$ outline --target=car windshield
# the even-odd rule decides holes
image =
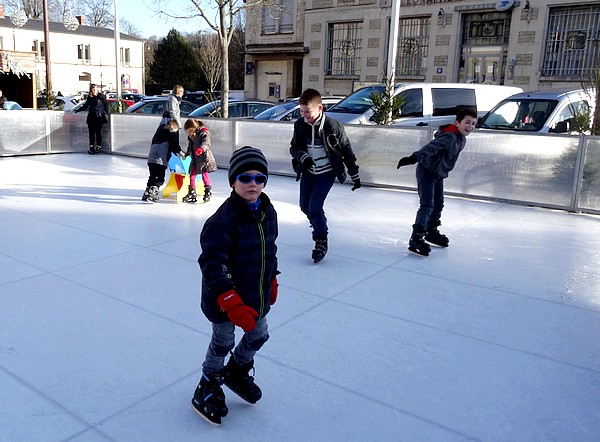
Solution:
[[[362,114],[368,110],[374,105],[370,96],[374,93],[381,94],[384,90],[384,85],[377,85],[359,89],[328,109],[328,111],[333,113],[337,112],[341,113]]]
[[[520,131],[539,131],[544,125],[546,121],[558,104],[558,100],[524,99],[509,99],[503,101],[494,108],[479,121],[478,127],[490,129]]]
[[[191,117],[204,116],[208,116],[212,114],[215,110],[219,108],[220,104],[220,100],[215,100],[217,101],[210,102],[194,110],[190,115]]]
[[[259,120],[275,120],[281,115],[287,112],[297,106],[299,106],[297,102],[292,101],[279,105],[275,106],[264,111],[263,111],[252,118]]]

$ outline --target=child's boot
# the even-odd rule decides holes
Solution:
[[[204,188],[204,192],[203,201],[204,203],[209,202],[212,194],[211,190],[211,186],[205,186]]]
[[[428,229],[425,233],[424,239],[429,243],[436,245],[440,247],[449,247],[449,240],[447,236],[439,232],[436,226],[432,228]]]
[[[315,264],[323,260],[328,250],[328,243],[327,239],[315,239],[315,246],[312,252],[312,258]]]
[[[238,364],[232,354],[224,370],[224,383],[227,387],[246,401],[254,405],[262,396],[262,390],[255,384],[253,376],[249,376],[249,371],[254,369],[254,361],[252,360],[244,365]]]
[[[101,145],[96,145],[95,148],[96,153],[99,153],[101,150]]]
[[[182,202],[186,203],[195,204],[197,201],[197,194],[196,189],[190,186],[188,192],[188,194],[182,198]]]
[[[141,199],[142,199],[142,201],[146,202],[150,200],[152,202],[150,199],[151,195],[151,187],[149,186],[147,186]]]
[[[423,231],[413,228],[413,232],[409,241],[409,248],[408,246],[409,251],[421,256],[428,256],[430,252],[431,248],[423,239],[424,235]]]
[[[159,200],[159,188],[156,186],[151,186],[150,189],[150,194],[147,200],[153,202],[158,202]]]
[[[223,377],[220,373],[216,374],[207,375],[203,373],[200,382],[195,391],[192,401],[193,408],[199,415],[212,424],[221,425],[221,417],[225,417],[228,413],[228,409],[225,403],[225,396],[221,386],[223,382]]]
[[[94,145],[92,144],[90,144],[88,152],[88,154],[92,155],[96,153],[96,150]]]

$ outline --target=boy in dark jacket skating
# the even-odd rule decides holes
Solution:
[[[268,178],[267,160],[259,149],[246,146],[235,151],[231,157],[228,178],[233,191],[230,196],[205,223],[200,236],[201,254],[198,260],[202,273],[202,288],[201,309],[212,325],[212,336],[202,368],[203,372],[192,401],[192,406],[198,414],[211,423],[219,425],[228,412],[222,387],[223,383],[247,402],[255,404],[263,394],[249,373],[254,368],[254,356],[269,338],[266,316],[277,298],[278,291],[277,274],[276,239],[278,235],[277,214],[267,195],[262,192]],[[241,327],[245,333],[235,347],[235,326]],[[225,358],[234,349],[226,366]]]
[[[171,154],[182,154],[179,142],[179,126],[176,120],[171,120],[166,124],[161,124],[157,129],[152,140],[147,162],[149,170],[149,175],[146,188],[142,197],[142,201],[158,202],[159,198],[159,189],[163,184],[165,180],[165,175]]]
[[[462,110],[457,114],[456,121],[452,124],[441,126],[434,136],[433,140],[408,157],[404,157],[399,160],[397,168],[417,163],[416,174],[420,203],[409,244],[409,251],[422,256],[428,256],[431,249],[429,243],[442,247],[446,247],[450,244],[447,236],[439,232],[438,228],[441,224],[441,215],[444,204],[443,181],[454,167],[460,153],[465,148],[466,138],[475,128],[477,120],[477,113],[475,109],[468,108]]]
[[[328,232],[327,221],[324,211],[324,202],[336,179],[343,184],[346,178],[346,168],[354,184],[351,190],[353,191],[361,187],[358,165],[350,143],[341,124],[323,113],[322,97],[316,89],[307,89],[299,96],[299,105],[301,116],[295,123],[290,152],[297,177],[300,182],[300,193],[299,200],[301,210],[307,217],[313,230],[312,237],[315,242],[315,246],[312,252],[313,263],[319,263],[326,255],[328,248]]]

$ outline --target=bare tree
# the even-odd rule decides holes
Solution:
[[[87,25],[99,28],[113,28],[114,24],[114,17],[111,13],[113,6],[112,0],[81,0],[81,4],[86,12],[85,17]]]
[[[23,10],[28,18],[33,19],[41,19],[43,16],[43,0],[5,0],[4,3],[7,12],[13,13],[18,10]]]
[[[197,50],[200,68],[208,83],[209,87],[209,92],[213,92],[216,88],[221,76],[221,68],[222,62],[220,42],[218,36],[214,34],[202,34],[199,49]]]
[[[221,100],[222,114],[226,119],[228,116],[229,86],[229,47],[235,31],[235,26],[236,18],[244,12],[248,8],[259,8],[263,5],[273,5],[278,4],[278,0],[190,0],[193,7],[188,15],[173,14],[162,9],[157,11],[169,17],[187,19],[201,17],[210,29],[214,31],[218,37],[221,51]],[[165,0],[156,0],[155,4],[159,5],[169,3]]]
[[[119,22],[119,28],[120,32],[130,36],[140,38],[142,37],[140,32],[138,28],[131,22],[126,19],[120,17]]]

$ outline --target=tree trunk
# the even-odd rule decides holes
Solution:
[[[221,2],[219,9],[220,27],[219,32],[222,54],[221,90],[221,109],[223,118],[228,118],[229,87],[229,65],[228,54],[229,38],[226,20],[226,15],[225,4]]]

